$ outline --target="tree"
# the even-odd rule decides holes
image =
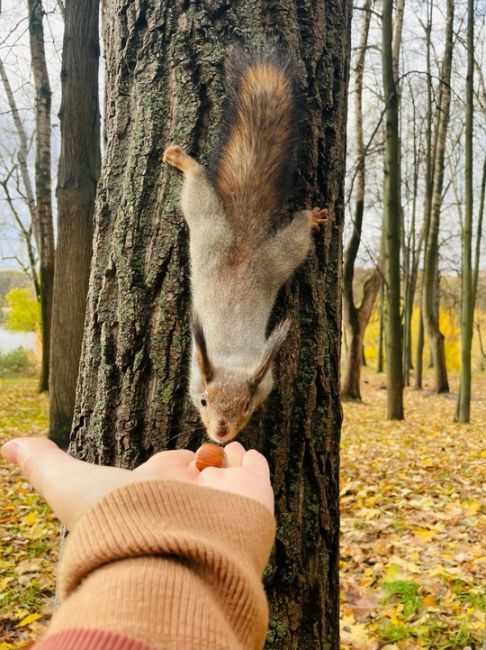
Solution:
[[[89,0],[83,3],[68,0],[65,9],[65,29],[62,72],[61,141],[57,194],[58,200],[58,231],[54,288],[50,374],[50,437],[63,447],[67,446],[72,421],[84,323],[92,249],[94,204],[100,165],[100,151],[98,81],[99,40],[98,31],[99,0]]]
[[[444,336],[439,328],[438,289],[439,234],[442,203],[447,131],[449,123],[451,90],[450,85],[454,42],[453,37],[454,1],[448,0],[447,5],[446,34],[446,42],[441,72],[438,105],[438,113],[436,130],[433,175],[433,185],[430,212],[430,224],[428,229],[425,253],[423,281],[422,308],[425,331],[429,340],[432,355],[435,378],[435,392],[440,393],[449,392],[444,342]]]
[[[403,392],[400,293],[400,227],[401,215],[400,188],[401,179],[400,170],[400,150],[398,113],[399,101],[396,73],[397,49],[391,45],[401,41],[396,32],[393,36],[393,0],[384,0],[382,17],[383,27],[382,56],[384,97],[386,105],[385,114],[385,172],[383,228],[385,245],[385,277],[387,308],[386,333],[387,365],[387,399],[389,419],[403,419]],[[400,15],[397,11],[397,23],[400,24]]]
[[[473,0],[468,0],[467,25],[467,57],[466,100],[465,164],[465,212],[461,236],[462,248],[461,273],[461,353],[460,382],[456,407],[456,419],[460,422],[466,423],[470,421],[471,384],[471,352],[473,332],[475,296],[473,292],[474,276],[472,264],[473,220],[473,126],[474,104],[474,11]],[[478,238],[481,234],[479,229]]]
[[[425,161],[425,191],[423,215],[423,224],[422,229],[424,242],[428,241],[430,226],[430,218],[433,187],[434,149],[432,145],[433,109],[433,90],[431,70],[431,39],[433,15],[433,0],[427,0],[426,8],[427,10],[427,21],[424,27],[426,47],[427,99],[426,124],[426,133],[425,138],[426,142]],[[423,307],[421,303],[420,308],[419,329],[417,338],[415,372],[415,389],[422,389],[423,371],[424,327],[424,320]],[[422,285],[422,297],[424,290]]]
[[[36,227],[40,266],[39,273],[41,292],[42,336],[42,361],[39,387],[41,391],[48,390],[51,327],[55,257],[51,189],[51,126],[50,122],[51,96],[44,46],[43,21],[44,12],[41,0],[28,0],[30,46],[31,52],[31,63],[35,89],[35,107],[36,125],[35,130],[36,152],[35,174],[36,198]]]
[[[266,2],[173,4],[170,11],[154,0],[141,4],[124,1],[104,4],[104,40],[106,56],[106,147],[98,189],[92,269],[70,451],[83,459],[132,467],[157,450],[178,446],[197,446],[202,434],[186,395],[189,341],[189,278],[187,233],[177,206],[179,179],[160,163],[165,146],[176,141],[203,162],[215,146],[224,112],[223,63],[229,39],[240,36],[252,45],[277,33],[296,55],[298,73],[305,88],[301,142],[303,154],[292,207],[328,204],[336,222],[316,238],[316,250],[276,302],[275,321],[285,312],[293,315],[293,326],[276,368],[279,384],[261,413],[241,437],[243,444],[260,448],[271,459],[279,530],[274,555],[266,580],[273,611],[268,648],[338,648],[338,451],[341,414],[339,402],[339,363],[341,308],[341,255],[346,101],[350,39],[350,3],[333,0]]]
[[[360,377],[363,353],[363,339],[365,330],[370,318],[375,300],[381,284],[381,276],[378,270],[373,271],[365,281],[363,285],[363,295],[359,307],[355,303],[353,282],[354,280],[355,264],[360,244],[364,212],[366,173],[366,157],[363,134],[363,112],[362,107],[363,81],[366,53],[371,17],[371,0],[367,0],[364,6],[364,16],[359,45],[355,74],[355,126],[357,157],[355,209],[352,233],[344,257],[343,280],[343,298],[344,316],[349,334],[349,347],[347,357],[347,365],[341,393],[342,397],[346,399],[361,400],[360,385]]]

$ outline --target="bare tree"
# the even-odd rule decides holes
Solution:
[[[430,225],[426,244],[424,266],[422,312],[423,310],[424,324],[431,350],[435,377],[435,391],[438,393],[449,392],[449,387],[445,354],[444,337],[439,327],[439,310],[437,306],[439,300],[438,281],[439,239],[440,221],[443,197],[444,172],[447,134],[449,122],[451,91],[450,84],[451,80],[452,60],[454,43],[453,38],[454,0],[448,0],[447,5],[446,32],[446,42],[441,71],[438,106],[437,129],[434,158],[433,188],[430,217]]]
[[[55,257],[51,189],[51,115],[51,94],[44,45],[43,20],[44,11],[41,0],[28,0],[30,46],[32,70],[35,88],[36,146],[35,178],[36,194],[36,221],[38,233],[38,245],[40,266],[39,271],[41,290],[42,348],[42,361],[39,387],[41,391],[48,389],[51,327]]]
[[[384,0],[382,16],[382,63],[384,96],[386,105],[385,114],[385,169],[383,226],[385,258],[385,279],[387,312],[386,327],[388,419],[403,419],[403,386],[400,296],[400,246],[401,242],[400,231],[401,222],[400,183],[399,97],[396,79],[394,73],[394,62],[396,58],[393,51],[393,0]]]
[[[377,269],[371,273],[364,283],[362,300],[359,306],[355,305],[354,286],[355,263],[360,245],[364,211],[366,176],[366,156],[363,133],[363,111],[362,107],[363,87],[363,79],[369,30],[370,26],[372,0],[367,0],[364,6],[364,16],[359,45],[355,73],[355,126],[357,162],[354,218],[351,236],[347,246],[344,258],[343,281],[343,295],[344,315],[349,335],[349,344],[347,358],[347,364],[341,394],[344,399],[361,400],[360,375],[363,352],[363,339],[365,330],[370,318],[375,300],[380,286],[381,276]]]
[[[474,5],[473,0],[468,0],[467,21],[467,63],[466,96],[465,155],[465,205],[461,239],[462,243],[461,278],[461,363],[460,382],[457,400],[455,418],[460,422],[466,423],[470,421],[471,385],[472,380],[471,363],[471,354],[474,320],[474,309],[479,269],[479,256],[484,204],[484,196],[486,161],[483,170],[482,187],[476,239],[476,254],[473,267],[472,249],[473,245],[473,126],[474,106]]]

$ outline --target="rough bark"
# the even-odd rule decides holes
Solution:
[[[444,342],[444,337],[439,327],[439,308],[435,309],[435,304],[439,297],[437,285],[439,250],[439,236],[442,201],[446,142],[449,120],[451,91],[450,87],[453,47],[453,28],[454,6],[453,0],[448,0],[447,7],[446,32],[446,42],[441,72],[438,106],[438,118],[434,160],[433,188],[428,237],[425,252],[423,286],[422,307],[425,331],[427,335],[431,349],[435,380],[435,392],[440,393],[449,392]]]
[[[349,347],[347,353],[346,369],[341,392],[342,399],[361,400],[360,387],[360,379],[363,354],[363,339],[365,330],[370,318],[375,300],[380,286],[381,277],[377,269],[369,279],[364,283],[362,300],[359,306],[355,304],[353,283],[355,263],[360,245],[364,211],[366,175],[366,157],[364,145],[362,99],[364,69],[369,29],[371,18],[371,0],[367,0],[364,6],[364,17],[360,39],[355,74],[355,126],[357,157],[357,163],[354,218],[352,233],[344,256],[343,279],[343,296],[344,318],[349,335]]]
[[[178,207],[179,178],[161,164],[162,152],[171,141],[179,143],[204,162],[216,143],[223,111],[225,45],[238,36],[251,43],[278,35],[296,54],[298,72],[305,89],[302,111],[302,158],[292,207],[328,204],[336,222],[316,237],[315,250],[277,301],[276,316],[292,313],[293,328],[277,365],[278,387],[240,440],[246,445],[259,447],[270,459],[276,498],[278,537],[266,584],[272,611],[268,648],[338,649],[338,453],[341,412],[339,402],[339,358],[341,318],[341,244],[350,6],[341,0],[285,1],[257,4],[243,0],[237,4],[223,2],[174,4],[124,1],[104,3],[103,27],[106,52],[106,147],[97,197],[93,260],[71,448],[81,458],[131,467],[159,449],[199,444],[203,432],[186,397],[189,342],[189,267],[186,229]]]
[[[73,417],[76,386],[81,350],[92,249],[94,203],[100,168],[100,148],[98,84],[99,37],[98,28],[99,0],[88,0],[82,3],[68,0],[66,5],[62,71],[62,101],[60,113],[61,131],[61,150],[59,164],[57,193],[58,203],[58,230],[55,271],[50,374],[50,437],[63,447],[67,446]]]
[[[51,180],[51,146],[50,142],[51,128],[50,120],[51,102],[51,94],[44,47],[43,20],[44,11],[41,0],[28,0],[30,48],[31,52],[31,63],[35,89],[35,134],[36,148],[35,171],[36,203],[36,218],[38,237],[39,263],[40,263],[39,273],[41,288],[42,355],[39,389],[43,391],[48,390],[52,307],[55,256],[52,211]]]
[[[461,276],[461,356],[460,381],[456,407],[456,420],[463,423],[468,423],[470,419],[471,387],[471,351],[473,334],[474,312],[473,276],[472,259],[473,227],[473,127],[474,105],[474,11],[473,0],[468,0],[467,37],[467,54],[466,101],[465,148],[465,205],[461,239],[462,245]]]
[[[400,220],[401,209],[400,200],[400,150],[398,117],[399,103],[397,84],[394,78],[392,44],[393,4],[392,0],[384,0],[382,17],[383,25],[382,57],[383,73],[383,86],[386,105],[385,120],[385,168],[383,229],[385,242],[385,276],[387,307],[386,338],[387,360],[386,364],[387,378],[387,411],[388,419],[403,419],[403,389],[400,299]]]

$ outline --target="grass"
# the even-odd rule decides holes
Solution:
[[[408,389],[405,394],[406,419],[403,423],[386,421],[386,392],[380,388],[384,378],[368,371],[364,373],[363,404],[345,404],[342,443],[342,540],[341,544],[342,622],[342,650],[481,650],[484,626],[484,594],[486,519],[484,510],[486,403],[486,376],[474,378],[473,422],[469,425],[453,424],[454,399]],[[58,524],[44,501],[33,492],[16,470],[2,462],[0,466],[0,526],[3,534],[0,561],[0,650],[22,650],[42,635],[52,611],[58,543]],[[36,378],[0,379],[0,443],[19,435],[45,435],[47,427],[47,396],[38,394]]]

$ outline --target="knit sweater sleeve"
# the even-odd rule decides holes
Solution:
[[[175,481],[147,481],[126,486],[107,495],[88,510],[71,533],[65,546],[59,578],[61,606],[54,616],[45,639],[37,650],[57,648],[56,639],[78,638],[77,645],[63,645],[63,650],[79,649],[80,635],[90,632],[90,642],[82,645],[94,650],[108,647],[108,639],[120,634],[117,648],[144,650],[155,648],[167,650],[250,650],[263,648],[268,621],[268,609],[261,578],[272,547],[275,533],[274,519],[266,508],[253,500],[221,491]],[[93,632],[106,634],[104,645],[93,642]]]

